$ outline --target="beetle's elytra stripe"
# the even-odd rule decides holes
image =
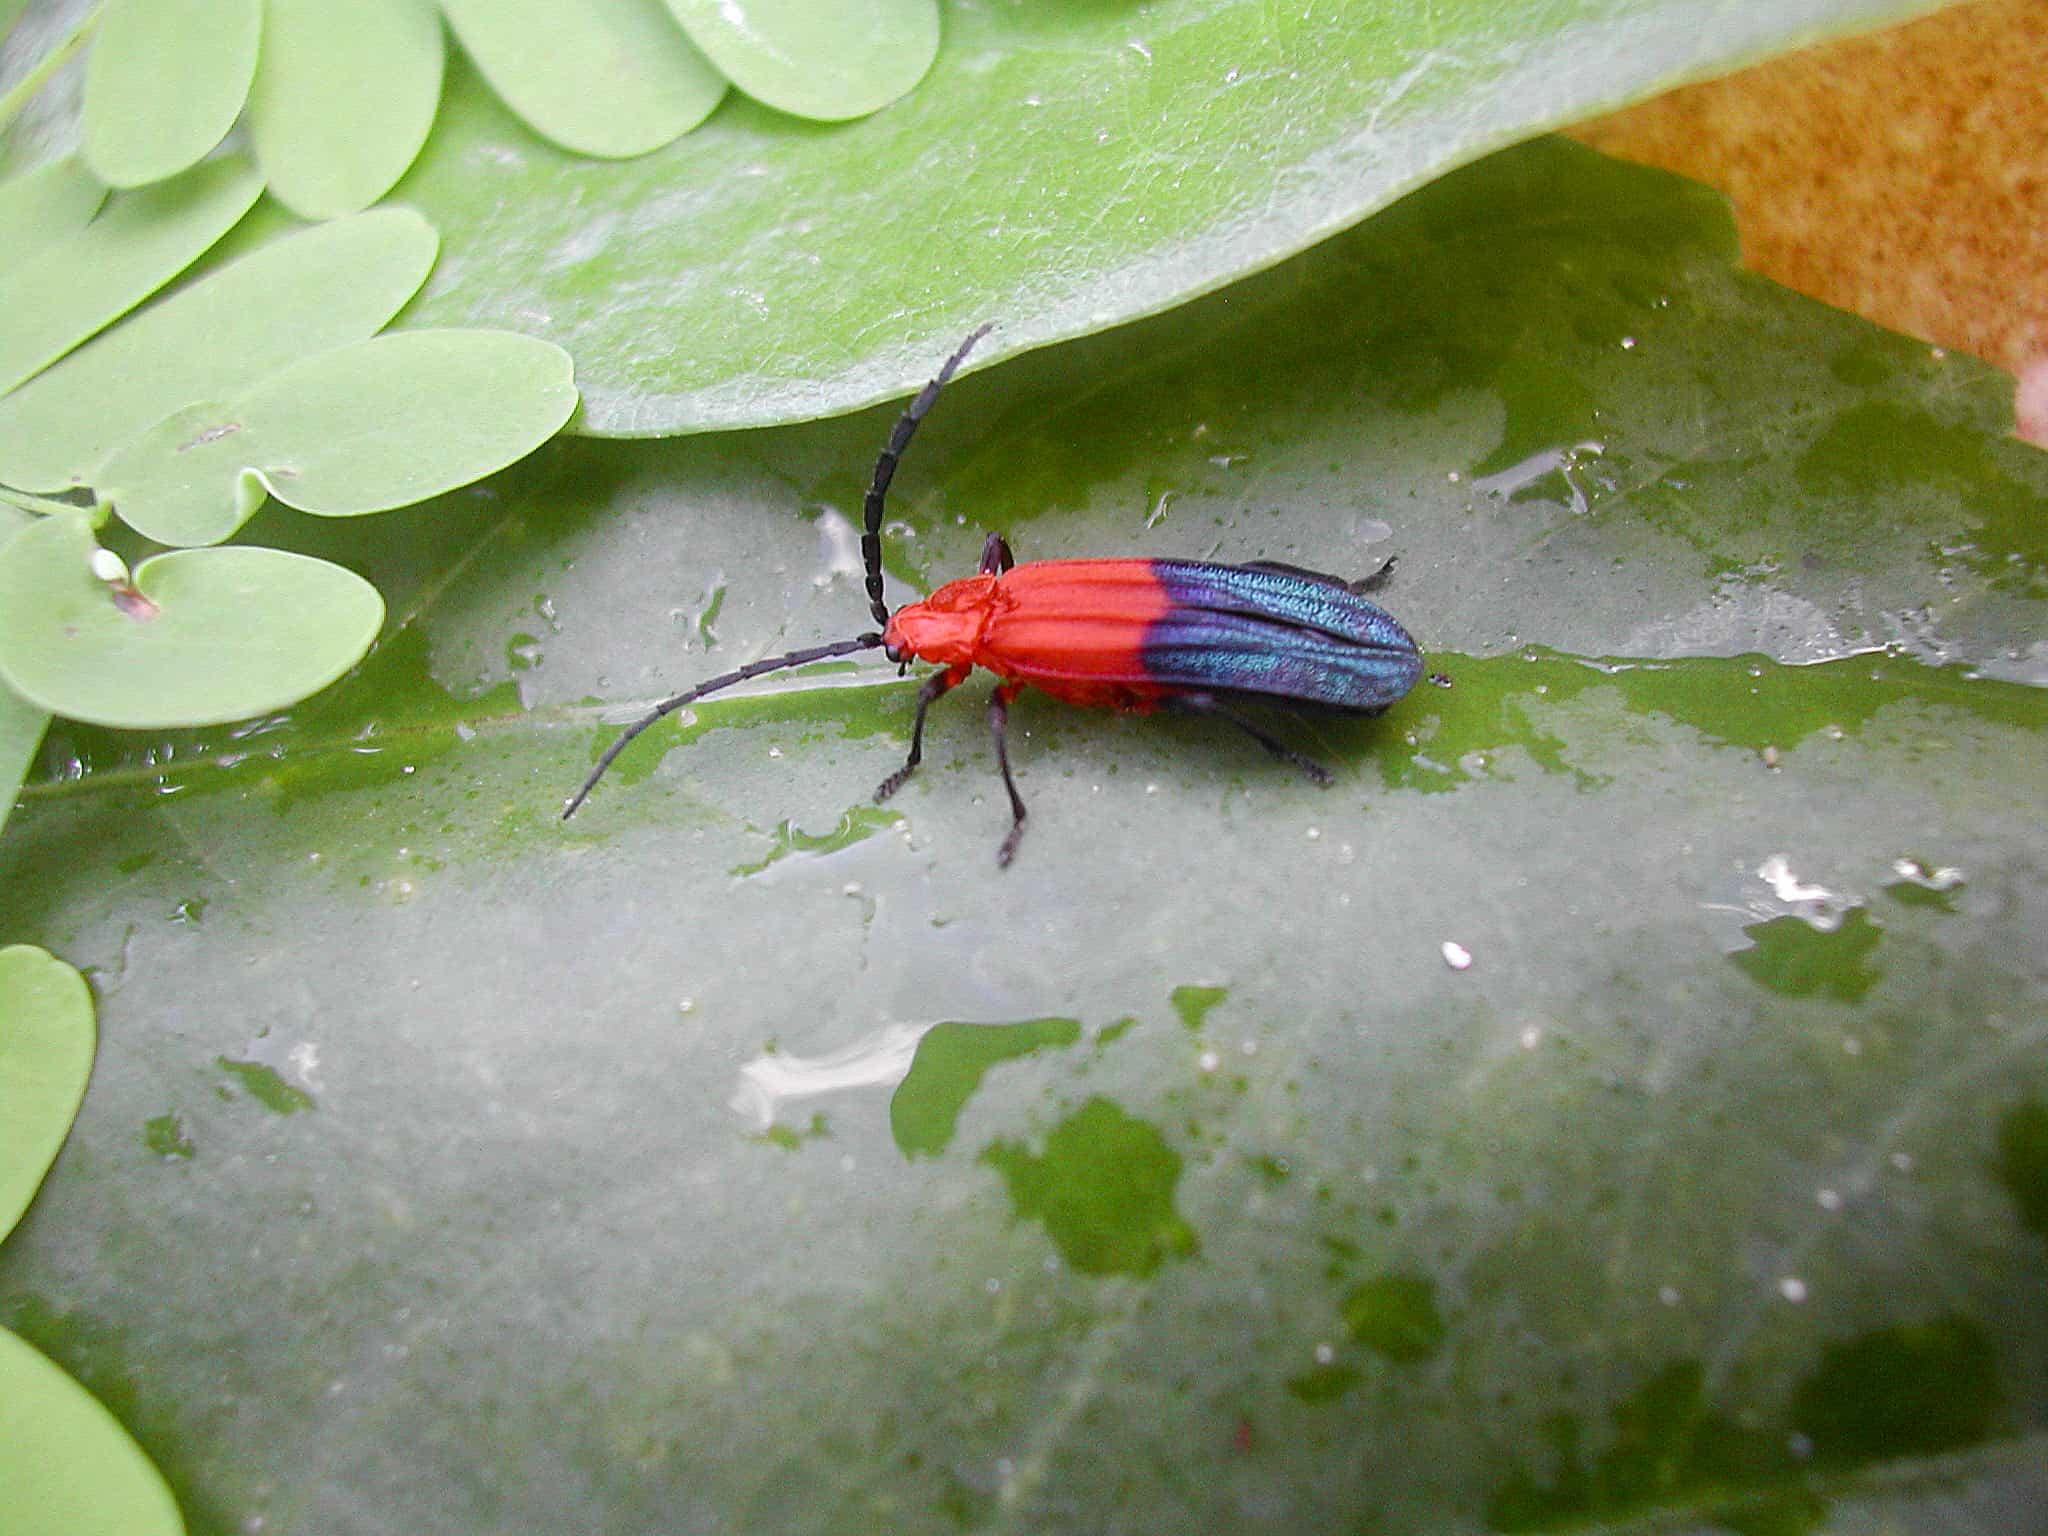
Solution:
[[[1333,578],[1326,581],[1288,571],[1174,560],[1157,560],[1150,562],[1156,579],[1176,608],[1244,615],[1320,632],[1339,642],[1360,645],[1380,645],[1399,650],[1413,649],[1413,640],[1386,611]]]
[[[1423,662],[1413,639],[1386,611],[1341,584],[1291,572],[1193,562],[1152,561],[1155,578],[1169,599],[1169,611],[1150,627],[1140,654],[1144,670],[1152,681],[1172,687],[1206,687],[1342,709],[1379,709],[1403,697],[1419,679]]]
[[[1409,692],[1420,674],[1419,653],[1340,646],[1293,637],[1282,648],[1265,632],[1271,625],[1221,626],[1207,618],[1196,625],[1162,625],[1159,637],[1146,645],[1145,661],[1154,682],[1184,689],[1204,688],[1269,696],[1275,700],[1351,710],[1374,710],[1395,702]],[[1191,635],[1184,643],[1175,637]]]

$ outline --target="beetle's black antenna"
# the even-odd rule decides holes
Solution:
[[[878,632],[868,632],[853,638],[793,652],[755,662],[727,674],[721,675],[668,699],[624,730],[607,748],[577,792],[567,802],[561,818],[566,821],[579,808],[611,764],[638,734],[673,712],[705,696],[762,675],[882,646],[884,637]]]
[[[974,346],[993,329],[993,321],[978,328],[965,339],[932,379],[922,388],[896,424],[875,465],[871,484],[865,496],[862,547],[868,597],[875,622],[886,627],[891,615],[884,599],[880,540],[885,498],[899,461],[923,417],[931,409],[939,393]]]

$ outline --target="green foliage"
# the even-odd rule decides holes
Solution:
[[[576,405],[568,357],[551,344],[507,332],[449,330],[394,333],[324,351],[283,369],[229,402],[188,406],[166,418],[107,460],[95,474],[95,488],[134,529],[163,544],[212,544],[234,533],[268,494],[302,511],[331,516],[361,515],[410,505],[477,480],[517,460],[560,428]]]
[[[240,115],[255,70],[262,27],[262,0],[104,0],[87,65],[83,120],[83,158],[97,178],[114,187],[141,187],[190,169],[219,144]]]
[[[2048,1239],[2048,1104],[2031,1098],[2013,1107],[2001,1119],[1997,1141],[1999,1174],[2025,1227]]]
[[[179,177],[114,198],[95,218],[76,196],[66,205],[62,229],[46,229],[31,221],[0,229],[6,248],[28,253],[0,274],[0,392],[9,391],[155,292],[201,255],[246,213],[261,192],[261,180],[245,162],[229,158],[210,162]],[[49,205],[42,197],[10,200],[12,208],[32,220]]]
[[[935,1156],[945,1151],[956,1133],[960,1113],[993,1067],[1049,1048],[1071,1046],[1080,1036],[1080,1024],[1074,1019],[1048,1018],[1014,1024],[978,1025],[948,1022],[932,1026],[918,1042],[913,1062],[890,1100],[890,1123],[895,1143],[905,1156]]]
[[[609,437],[662,435],[818,418],[909,393],[974,325],[998,321],[973,366],[1154,314],[1278,262],[1485,152],[1727,63],[1926,8],[1896,0],[1814,0],[1717,8],[1710,27],[1682,0],[1482,0],[1372,8],[1203,0],[950,5],[931,73],[891,107],[829,132],[736,99],[687,138],[640,158],[598,163],[533,141],[472,69],[451,67],[437,129],[397,194],[432,217],[466,276],[427,295],[408,323],[519,326],[559,342],[576,357],[586,405],[578,430]],[[676,3],[679,14],[841,18],[853,5]],[[789,59],[862,57],[848,40],[794,36]],[[896,17],[905,5],[861,5],[865,18]]]
[[[877,663],[781,680],[640,740],[574,823],[556,812],[624,714],[713,671],[864,623],[860,589],[834,553],[894,414],[661,444],[564,441],[477,493],[368,521],[258,514],[375,577],[403,621],[353,678],[261,728],[122,738],[62,726],[52,749],[76,774],[32,787],[0,847],[0,926],[93,965],[118,1060],[0,1269],[0,1318],[97,1390],[147,1362],[147,1391],[122,1415],[219,1526],[488,1528],[515,1497],[528,1523],[567,1528],[599,1500],[616,1527],[938,1531],[1002,1498],[1020,1530],[1115,1506],[1157,1529],[1234,1529],[1257,1506],[1295,1530],[1780,1521],[1904,1526],[1955,1499],[2025,1498],[2043,1333],[2026,1106],[2046,1098],[2040,981],[2048,711],[2028,648],[2048,525],[1993,566],[1976,559],[1987,510],[2048,494],[2048,467],[2008,435],[1999,377],[1777,290],[1733,267],[1726,208],[1686,186],[1550,142],[1472,167],[1367,226],[1213,300],[961,381],[942,398],[895,481],[890,567],[906,591],[967,570],[989,525],[1026,555],[1209,554],[1361,570],[1399,554],[1385,597],[1444,675],[1377,721],[1279,724],[1341,770],[1321,792],[1209,724],[1017,704],[1011,742],[1031,829],[1010,870],[992,866],[1007,816],[974,694],[934,710],[920,777],[873,817],[871,787],[902,760],[915,684]],[[1854,986],[1768,985],[1739,959],[1773,921],[1860,935]],[[1879,405],[1931,446],[1902,485],[1844,479],[1828,443]],[[1920,1436],[1914,1406],[1951,1369],[1970,1399]],[[775,1065],[789,1091],[773,1121],[728,1107]],[[1951,899],[1898,901],[1902,860]]]
[[[1354,1286],[1344,1297],[1341,1313],[1346,1331],[1355,1342],[1388,1360],[1408,1364],[1428,1359],[1438,1351],[1447,1330],[1435,1303],[1435,1282],[1421,1275],[1379,1275]]]
[[[0,483],[35,491],[92,486],[97,469],[112,453],[182,406],[246,391],[297,360],[371,337],[414,295],[434,264],[437,241],[431,226],[409,209],[391,208],[344,219],[272,242],[197,281],[101,336],[0,400]]]
[[[423,0],[353,0],[341,7],[324,0],[264,0],[264,41],[248,104],[250,137],[270,193],[304,218],[334,218],[373,204],[403,174],[427,137],[438,105],[445,54],[437,15]]]
[[[112,1415],[72,1378],[17,1336],[0,1328],[0,1515],[0,1531],[85,1536],[176,1536],[185,1529],[160,1475]],[[0,949],[0,1242],[16,1226],[67,1136],[83,1096],[95,1051],[92,997],[80,973],[37,947],[14,945]]]
[[[521,0],[361,0],[343,7],[299,0],[100,0],[74,36],[90,35],[81,127],[84,161],[109,186],[137,187],[185,172],[216,148],[240,117],[273,194],[301,217],[334,217],[360,210],[385,194],[409,166],[433,126],[443,74],[442,17],[497,93],[531,130],[579,155],[637,156],[659,148],[700,125],[726,93],[728,79],[766,104],[800,118],[838,120],[870,114],[914,88],[931,66],[939,41],[938,0],[895,0],[826,6],[759,0],[710,6],[683,0],[588,0],[573,7]],[[52,0],[52,12],[80,8]]]
[[[62,1144],[82,1099],[95,1050],[92,999],[78,972],[31,945],[0,947],[0,1241],[16,1226]]]
[[[579,6],[573,19],[546,0],[442,0],[451,28],[499,97],[532,130],[578,155],[635,156],[660,147],[703,122],[724,94],[725,81],[659,7],[644,0],[602,0]]]
[[[108,1401],[222,1530],[581,1528],[836,1530],[1069,1529],[1110,1508],[1149,1528],[1436,1529],[1715,1519],[1741,1530],[1927,1523],[1960,1495],[2031,1507],[2039,1372],[2042,830],[2048,470],[2007,435],[2002,381],[1740,275],[1725,210],[1696,190],[1547,143],[1483,163],[1230,292],[959,382],[924,431],[892,502],[891,576],[924,586],[970,567],[984,525],[1035,555],[1161,552],[1360,569],[1400,554],[1387,597],[1445,677],[1378,721],[1285,725],[1343,772],[1321,793],[1197,721],[1124,721],[1025,700],[1012,734],[1032,829],[1014,869],[990,864],[1006,816],[973,702],[935,714],[922,776],[879,815],[866,793],[902,757],[912,688],[879,664],[788,678],[647,735],[568,830],[554,813],[624,714],[698,676],[865,622],[845,526],[893,413],[660,444],[564,442],[486,486],[375,520],[254,510],[246,546],[181,550],[109,575],[107,509],[0,508],[0,677],[24,663],[136,724],[260,707],[193,699],[194,676],[257,691],[257,660],[360,650],[304,571],[359,568],[391,597],[394,627],[338,689],[257,723],[125,737],[63,722],[0,851],[0,925],[91,967],[114,1052],[30,1226],[0,1256],[0,1319]],[[333,334],[299,352],[252,324],[215,356],[167,361],[291,286],[292,255],[203,320],[68,376],[120,405],[104,428],[58,402],[7,451],[45,455],[51,491],[214,451],[211,533],[266,481],[334,513],[385,500],[379,478],[439,451],[409,415],[453,404],[455,459],[484,463],[496,414],[424,339],[420,391],[382,377],[373,457],[317,464],[323,382],[476,304],[495,321],[574,335],[610,432],[804,417],[912,383],[1000,299],[1012,350],[1148,313],[1269,261],[1547,115],[1871,6],[1716,18],[1679,6],[1436,9],[1349,21],[1170,2],[952,10],[931,81],[886,114],[825,132],[734,102],[687,143],[628,167],[569,163],[500,117],[465,64],[408,196],[455,216],[444,277],[392,339]],[[376,247],[280,326],[370,327],[417,282],[420,226],[392,212],[294,252]],[[0,199],[77,232],[97,194],[56,171]],[[61,1426],[78,1389],[38,1385],[1,1336],[0,1400]],[[773,1063],[806,1111],[783,1125],[732,1112]],[[0,769],[28,756],[42,709],[0,692]],[[561,406],[561,364],[530,352],[532,397]]]
[[[135,729],[235,721],[283,708],[333,681],[363,654],[380,627],[384,607],[373,586],[338,564],[280,550],[246,547],[176,550],[143,562],[125,593],[90,570],[94,541],[83,518],[57,513],[0,546],[0,677],[20,698],[70,718]]]
[[[1489,1523],[1501,1532],[1581,1527],[1591,1518],[1621,1519],[1661,1505],[1705,1504],[1713,1523],[1745,1534],[1801,1536],[1820,1522],[1806,1510],[1811,1498],[1779,1487],[1795,1469],[1792,1457],[1780,1438],[1729,1421],[1714,1411],[1704,1390],[1705,1371],[1697,1360],[1668,1363],[1611,1406],[1605,1444],[1588,1466],[1582,1456],[1582,1429],[1573,1415],[1554,1416],[1545,1427],[1557,1464],[1545,1484],[1518,1469],[1498,1491],[1488,1508]],[[1746,1485],[1767,1490],[1761,1497],[1735,1500],[1729,1507],[1714,1508],[1713,1493],[1742,1489]]]
[[[1155,1127],[1104,1098],[1091,1098],[1047,1133],[1042,1153],[1005,1140],[990,1144],[980,1157],[1003,1177],[1017,1218],[1039,1221],[1064,1262],[1082,1274],[1146,1276],[1167,1260],[1192,1256],[1200,1246],[1194,1230],[1176,1209],[1175,1198],[1184,1162]]]
[[[1858,1001],[1882,974],[1867,962],[1883,936],[1860,906],[1836,921],[1812,922],[1801,916],[1781,916],[1751,926],[1744,931],[1751,944],[1731,958],[1759,984],[1785,996],[1826,995],[1850,1002]]]
[[[119,1422],[68,1374],[14,1334],[0,1328],[0,1473],[0,1486],[7,1488],[7,1508],[0,1515],[0,1530],[25,1536],[62,1531],[67,1536],[182,1536],[185,1527],[164,1480]]]
[[[558,431],[577,403],[569,360],[557,347],[513,333],[457,330],[375,334],[416,292],[434,263],[435,233],[415,212],[393,207],[277,238],[194,280],[0,397],[0,495],[48,517],[36,528],[12,512],[0,531],[0,584],[10,596],[0,623],[0,676],[9,690],[0,723],[0,767],[18,784],[47,710],[115,726],[186,725],[239,718],[292,704],[353,666],[374,638],[383,611],[373,589],[340,565],[284,551],[198,551],[143,562],[132,589],[91,569],[108,511],[161,545],[211,545],[233,536],[268,497],[322,516],[353,516],[411,504],[492,474]],[[255,194],[255,177],[225,161],[116,200],[95,220],[99,193],[65,161],[25,177],[0,205],[0,219],[25,236],[41,222],[60,233],[51,258],[14,277],[18,293],[50,300],[46,313],[14,326],[13,351],[24,368],[176,276]],[[82,264],[85,280],[64,291],[57,256]],[[90,519],[51,499],[76,491],[91,501]]]
[[[565,339],[594,387],[584,427],[638,433],[783,420],[844,408],[912,385],[970,322],[997,313],[1007,325],[984,355],[1115,324],[1274,261],[1483,146],[1699,64],[1697,30],[1671,0],[1581,0],[1576,10],[1475,8],[1452,23],[1473,47],[1446,50],[1440,18],[1377,25],[1179,0],[1135,20],[1117,7],[958,13],[932,84],[893,113],[870,117],[933,69],[941,37],[934,0],[832,7],[621,0],[580,9],[446,0],[451,27],[499,96],[560,145],[633,161],[604,165],[535,144],[499,116],[474,69],[455,69],[433,145],[405,189],[458,231],[453,280],[412,305],[408,327],[480,318]],[[194,280],[68,359],[63,354],[178,278],[247,210],[262,183],[303,214],[339,215],[378,197],[416,158],[443,86],[442,37],[421,0],[385,0],[344,10],[291,0],[235,5],[199,26],[185,9],[114,2],[86,17],[46,62],[89,35],[82,153],[106,181],[146,184],[100,208],[98,184],[61,159],[0,186],[0,230],[33,255],[0,278],[0,386],[30,381],[0,400],[0,494],[41,513],[69,487],[155,541],[197,546],[231,538],[269,497],[321,514],[385,509],[489,473],[556,429],[573,408],[565,357],[503,339],[360,344],[418,289],[432,233],[400,210],[270,245]],[[743,105],[675,154],[647,154],[712,113],[727,79],[795,116],[869,119],[828,133]],[[1711,46],[1738,55],[1815,24],[1797,7],[1764,21],[1730,21]],[[254,165],[226,154],[198,166],[246,96]],[[903,278],[935,247],[948,251],[949,280],[909,300]],[[1912,7],[1806,2],[1834,27]],[[97,719],[165,718],[156,701],[101,702]],[[1271,181],[1291,190],[1249,212],[1239,189]],[[37,18],[47,36],[80,8],[54,0]],[[283,668],[291,676],[327,674],[326,652]],[[955,174],[931,176],[931,145],[944,144]],[[1574,29],[1596,19],[1603,48],[1585,50]],[[13,741],[33,729],[34,710],[12,709]]]
[[[1949,1315],[1876,1330],[1824,1347],[1817,1370],[1804,1382],[1791,1407],[1791,1421],[1811,1440],[1816,1460],[1835,1464],[1932,1455],[1981,1443],[1996,1421],[2002,1396],[1995,1347],[1983,1327],[1970,1318]]]
[[[0,232],[4,232],[11,249],[28,249],[32,243],[62,240],[84,228],[105,201],[108,189],[85,171],[75,158],[65,156],[0,182]]]
[[[0,683],[0,785],[8,786],[4,796],[0,796],[0,829],[4,826],[14,802],[13,786],[17,786],[26,778],[49,718],[47,711],[30,703]]]
[[[742,6],[711,0],[667,0],[669,10],[712,65],[757,102],[804,119],[843,120],[868,115],[909,92],[930,70],[941,39],[938,0],[747,0]]]

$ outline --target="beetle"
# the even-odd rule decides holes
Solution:
[[[1326,766],[1296,751],[1239,711],[1247,703],[1376,716],[1408,693],[1423,673],[1422,655],[1405,628],[1366,596],[1390,577],[1393,560],[1357,581],[1268,560],[1239,565],[1168,559],[1065,559],[1017,563],[1001,534],[988,534],[977,572],[891,611],[884,600],[881,536],[885,500],[902,455],[944,386],[991,325],[969,335],[905,409],[877,460],[864,501],[862,548],[866,592],[877,630],[754,662],[665,699],[610,743],[561,814],[570,818],[628,743],[660,719],[710,694],[763,675],[879,647],[904,672],[913,660],[936,664],[918,692],[907,760],[874,793],[878,803],[895,794],[919,767],[928,709],[979,666],[1000,678],[987,709],[1013,819],[996,861],[1007,867],[1020,843],[1026,815],[1005,744],[1009,705],[1027,686],[1072,703],[1140,712],[1164,708],[1221,717],[1322,786],[1332,781]]]

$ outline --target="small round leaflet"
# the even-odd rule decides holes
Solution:
[[[107,188],[85,170],[75,156],[65,156],[0,181],[0,248],[26,250],[30,240],[51,241],[74,233],[88,223],[107,198]]]
[[[440,99],[445,47],[438,13],[418,0],[355,0],[344,6],[326,0],[266,0],[262,50],[247,109],[250,135],[271,194],[304,218],[332,218],[364,209],[383,195],[410,165],[429,133]]]
[[[145,603],[123,603],[89,568],[96,541],[83,517],[59,514],[19,533],[0,550],[0,677],[22,697],[60,715],[115,727],[145,729],[229,722],[283,708],[335,680],[366,652],[382,621],[383,604],[374,587],[344,567],[290,552],[245,546],[172,551],[141,563],[133,581]]]
[[[727,83],[654,0],[584,0],[567,8],[555,0],[443,0],[442,10],[457,38],[494,90],[530,128],[559,145],[592,157],[635,157],[661,147],[702,123],[724,95]]]
[[[82,131],[84,159],[98,178],[115,187],[136,187],[167,178],[196,164],[223,139],[241,113],[256,65],[261,27],[260,0],[106,0],[86,68]]]
[[[120,1423],[76,1381],[15,1334],[0,1329],[0,1488],[6,1489],[7,1507],[0,1528],[10,1532],[62,1532],[66,1536],[179,1536],[186,1528],[162,1477]]]
[[[263,245],[109,329],[10,394],[0,397],[0,481],[31,492],[93,483],[99,467],[120,447],[190,402],[235,398],[301,358],[373,336],[415,295],[434,265],[438,244],[433,227],[412,210],[393,206],[307,228]]]
[[[95,1050],[94,1014],[89,990],[79,972],[38,947],[17,945],[0,948],[0,1240],[18,1223],[63,1143],[82,1099]]]
[[[832,121],[863,117],[908,93],[930,70],[941,38],[937,0],[667,0],[668,6],[691,39],[735,85],[761,103],[797,116]]]
[[[246,160],[231,156],[212,159],[182,176],[110,198],[86,224],[37,242],[24,252],[9,251],[0,268],[0,394],[11,389],[61,357],[171,281],[234,226],[262,194],[262,181]]]
[[[162,544],[197,545],[223,540],[261,505],[264,491],[298,510],[326,516],[354,516],[410,505],[475,481],[524,457],[562,427],[576,406],[570,357],[553,344],[507,331],[424,330],[393,332],[304,359],[261,382],[237,400],[187,407],[110,458],[95,477],[95,489],[131,527]]]

